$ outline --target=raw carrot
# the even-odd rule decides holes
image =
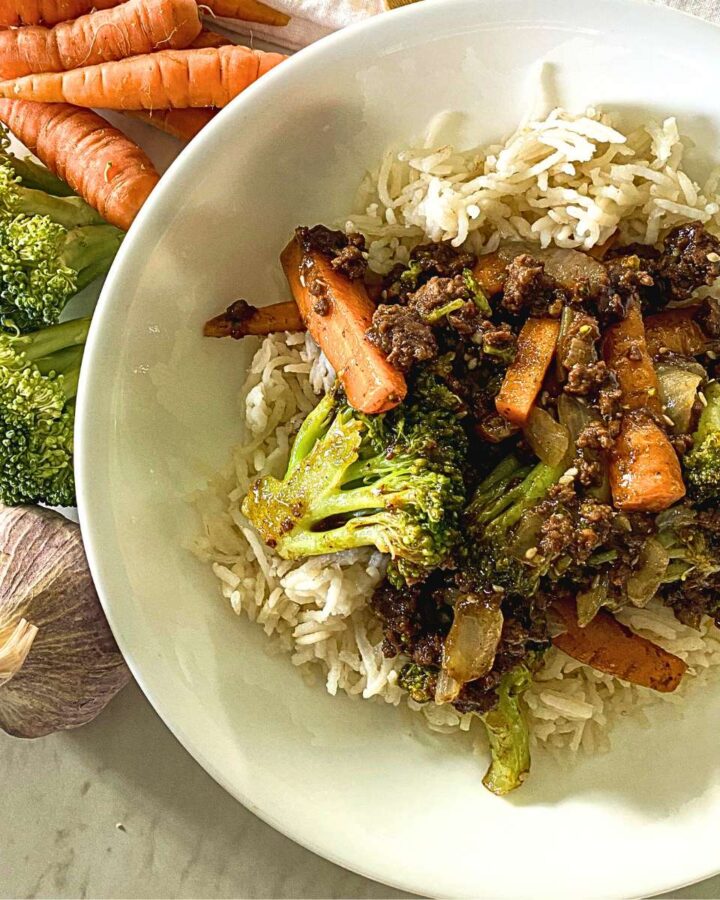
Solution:
[[[237,339],[250,335],[259,335],[264,336],[275,332],[288,331],[305,331],[305,325],[295,300],[277,303],[258,308],[240,300],[230,306],[224,313],[209,320],[204,327],[204,335],[208,337],[231,337]]]
[[[658,381],[654,366],[647,347],[644,325],[639,304],[633,302],[628,308],[625,318],[607,329],[603,343],[603,353],[606,363],[615,370],[622,395],[622,404],[624,409],[647,409],[658,414],[663,413],[658,390]]]
[[[630,511],[662,511],[684,497],[686,493],[678,457],[666,434],[653,418],[663,413],[657,376],[648,349],[639,304],[633,303],[629,307],[625,318],[607,330],[603,346],[604,359],[617,375],[624,413],[619,434],[610,453],[609,464],[609,478],[614,505],[619,509]]]
[[[106,221],[123,229],[128,228],[145,200],[158,181],[159,176],[146,154],[119,131],[94,112],[65,105],[38,104],[14,100],[0,100],[0,119],[33,154],[101,214]]]
[[[180,140],[190,142],[217,113],[216,109],[187,108],[187,109],[153,110],[126,110],[126,114],[156,128]]]
[[[257,0],[200,0],[201,7],[207,7],[215,16],[236,19],[274,26],[286,26],[290,20],[289,16],[262,3]]]
[[[515,359],[508,369],[496,399],[496,407],[501,416],[518,427],[524,426],[542,386],[543,380],[554,355],[560,328],[560,320],[548,318],[529,318],[522,327],[518,340],[517,353]]]
[[[707,347],[708,341],[702,329],[694,319],[698,311],[698,307],[687,307],[668,310],[648,317],[644,320],[648,353],[653,357],[660,355],[663,351],[670,351],[685,356],[693,356],[703,353]]]
[[[566,631],[552,638],[554,645],[573,658],[600,671],[630,682],[662,692],[671,692],[677,688],[687,668],[687,664],[683,660],[630,630],[605,610],[600,610],[588,625],[581,628],[578,624],[574,601],[568,598],[554,600],[552,608],[560,619]]]
[[[405,397],[407,389],[403,375],[390,365],[380,351],[366,340],[366,333],[371,324],[374,308],[361,281],[352,281],[332,268],[328,260],[317,251],[304,251],[297,239],[293,238],[281,255],[281,262],[304,323],[312,336],[322,349],[337,373],[352,406],[368,414],[384,412],[398,405]],[[327,292],[328,308],[322,311],[317,310],[318,298],[309,292],[308,286],[310,279],[323,283]]]
[[[285,59],[284,55],[234,45],[216,48],[181,50],[168,50],[59,73],[35,74],[0,83],[0,97],[46,102],[67,102],[83,107],[99,107],[109,109],[157,109],[225,106],[238,94],[270,69]]]
[[[203,28],[199,34],[187,47],[193,49],[214,48],[231,45],[233,42],[228,38],[218,33]]]
[[[685,497],[686,491],[677,454],[665,433],[648,414],[641,412],[630,412],[623,416],[619,434],[610,452],[609,477],[614,507],[622,510],[660,512]]]
[[[0,0],[0,26],[46,25],[51,26],[63,21],[77,18],[94,10],[101,10],[113,7],[119,4],[123,0]]]
[[[0,78],[7,79],[23,76],[30,73],[57,72],[148,53],[159,49],[184,48],[201,32],[201,25],[195,0],[128,0],[116,8],[94,12],[72,21],[60,23],[52,28],[33,26],[0,32]]]

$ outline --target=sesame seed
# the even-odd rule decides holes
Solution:
[[[709,404],[703,392],[698,392],[698,398],[703,406],[705,407]]]
[[[706,258],[709,262],[714,263],[720,262],[720,255],[715,252],[711,252],[707,254]]]
[[[710,350],[706,354],[709,359],[714,360],[717,358],[717,354],[714,351]]]
[[[505,592],[505,589],[501,586],[494,584],[492,586],[493,591],[500,594]]]
[[[477,359],[474,358],[469,360],[468,365],[468,370],[472,371],[476,368],[478,363]]]
[[[656,392],[656,388],[652,387],[647,390],[648,396],[654,396]]]
[[[669,416],[664,414],[663,417],[664,422],[669,426],[674,426],[674,422]]]
[[[589,333],[591,330],[591,326],[587,324],[583,325],[579,328],[579,334],[583,335]]]
[[[525,559],[531,560],[537,555],[538,551],[538,547],[531,547],[526,550],[525,555]]]

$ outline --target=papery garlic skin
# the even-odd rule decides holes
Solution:
[[[47,508],[25,507],[0,508],[0,728],[13,735],[31,738],[79,726],[94,718],[131,677],[109,628],[93,584],[82,543],[79,526]]]

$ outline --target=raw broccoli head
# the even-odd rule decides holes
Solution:
[[[708,403],[700,417],[697,430],[694,435],[694,445],[690,452],[685,455],[682,460],[685,471],[685,479],[690,496],[698,502],[717,501],[720,497],[720,383],[714,382],[706,388],[704,394]]]
[[[411,388],[410,399],[397,409],[380,416],[366,416],[351,408],[338,390],[328,393],[307,417],[294,442],[286,474],[282,481],[269,476],[256,480],[243,503],[243,511],[267,543],[284,558],[294,559],[371,545],[393,557],[392,578],[417,582],[433,569],[446,564],[459,541],[459,515],[465,503],[464,467],[468,443],[456,412],[457,398],[428,376],[421,376]]]
[[[469,562],[478,583],[489,589],[500,588],[512,595],[531,596],[537,588],[539,579],[546,570],[538,556],[528,560],[519,548],[520,524],[528,512],[543,499],[552,485],[556,483],[563,471],[563,466],[550,466],[540,462],[533,467],[523,466],[515,456],[509,456],[499,463],[477,488],[464,516],[465,529],[471,540],[468,544]]]
[[[80,319],[21,336],[4,332],[0,333],[0,468],[0,500],[7,505],[42,502],[51,505],[68,506],[74,504],[75,494],[72,462],[74,405],[82,351],[89,325],[89,319]]]
[[[7,152],[6,139],[0,139],[0,317],[6,326],[10,321],[20,331],[32,330],[57,321],[63,309],[72,296],[108,270],[123,237],[122,231],[104,223],[97,212],[78,197],[54,195],[36,187],[28,187],[17,171],[36,183],[56,190],[53,176],[42,178],[43,168],[29,162],[16,160]]]

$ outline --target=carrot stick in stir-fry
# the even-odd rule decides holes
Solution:
[[[233,304],[222,314],[208,321],[204,328],[204,335],[208,337],[232,337],[237,339],[250,335],[264,336],[272,333],[286,331],[304,331],[305,325],[294,300],[282,302],[259,308],[252,306],[241,300]]]
[[[349,404],[364,413],[381,413],[396,406],[405,398],[407,387],[403,375],[388,363],[383,354],[366,340],[366,333],[371,324],[374,308],[362,281],[350,279],[333,269],[328,259],[320,251],[303,249],[294,237],[281,255],[282,264],[300,313],[306,326],[335,369],[347,395]],[[325,297],[323,303],[308,289],[311,282],[324,285]]]
[[[502,417],[521,428],[526,422],[542,386],[545,375],[554,355],[560,328],[560,320],[548,318],[529,318],[522,327],[518,340],[517,355],[507,371],[503,383],[496,399],[496,408]]]
[[[582,628],[578,625],[574,601],[567,598],[555,600],[552,607],[559,617],[565,631],[553,638],[553,644],[573,658],[600,671],[618,678],[662,692],[671,692],[677,688],[688,666],[683,660],[628,629],[606,610],[600,610],[589,624]]]

